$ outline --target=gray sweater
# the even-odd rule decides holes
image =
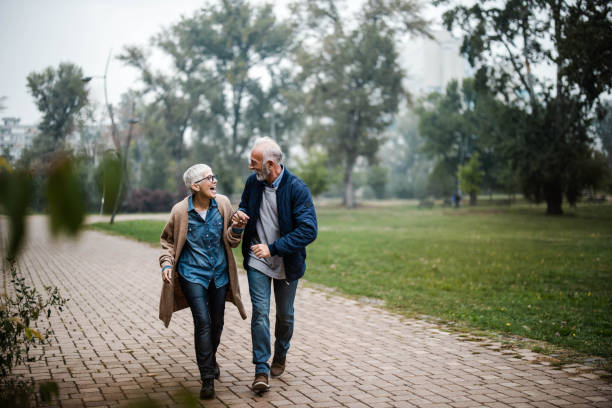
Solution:
[[[280,233],[277,208],[276,199],[276,188],[266,186],[263,192],[259,218],[256,225],[257,239],[253,239],[253,244],[258,244],[263,243],[269,245],[280,238]],[[277,255],[267,258],[257,258],[250,249],[248,266],[274,279],[286,279],[282,257]]]

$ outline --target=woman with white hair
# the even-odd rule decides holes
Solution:
[[[194,339],[197,363],[202,383],[200,399],[212,399],[214,395],[214,379],[219,377],[220,373],[216,358],[216,354],[224,324],[225,301],[231,301],[237,308],[242,318],[247,319],[241,299],[236,264],[231,248],[238,246],[245,223],[239,220],[232,221],[232,209],[229,199],[216,191],[217,179],[210,167],[204,164],[197,164],[184,171],[183,180],[192,193],[173,207],[168,221],[162,232],[160,241],[163,251],[159,258],[163,283],[159,314],[160,319],[168,326],[173,312],[187,307],[191,310],[194,322]]]

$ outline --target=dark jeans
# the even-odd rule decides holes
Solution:
[[[229,284],[219,288],[215,287],[214,280],[209,283],[208,289],[199,284],[190,282],[185,279],[179,274],[179,281],[183,292],[190,307],[194,322],[194,339],[197,363],[199,368],[201,379],[211,379],[215,377],[216,352],[219,344],[224,324],[225,299]]]

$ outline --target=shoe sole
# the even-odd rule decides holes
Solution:
[[[215,398],[215,393],[213,390],[212,394],[206,394],[200,393],[199,398],[200,396],[200,400],[210,400]]]
[[[270,385],[263,382],[258,382],[252,385],[252,391],[260,395],[270,390]]]

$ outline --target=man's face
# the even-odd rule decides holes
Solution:
[[[264,181],[269,173],[269,169],[266,168],[263,163],[263,151],[259,149],[255,150],[255,149],[251,151],[249,165],[249,170],[256,172],[256,177],[258,181]]]

